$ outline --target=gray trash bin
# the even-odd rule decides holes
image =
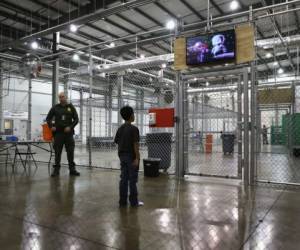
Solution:
[[[172,133],[150,133],[146,135],[146,142],[148,149],[148,157],[151,158],[157,158],[161,159],[160,165],[160,169],[162,169],[166,170],[170,167],[171,163],[171,159],[172,145],[171,147],[172,141]]]
[[[232,154],[234,151],[234,143],[235,135],[230,133],[223,133],[221,137],[222,138],[223,152],[225,154]]]

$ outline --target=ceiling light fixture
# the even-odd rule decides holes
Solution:
[[[279,68],[277,72],[279,73],[277,74],[283,74],[284,72],[285,71],[281,68]]]
[[[111,48],[115,47],[115,43],[113,42],[111,42],[110,45]]]
[[[70,26],[70,31],[75,33],[77,31],[78,27],[76,25],[72,24]]]
[[[267,53],[266,56],[266,58],[271,58],[272,56],[272,54],[271,53]]]
[[[74,61],[79,61],[80,59],[79,55],[78,54],[74,54],[72,58]]]
[[[171,20],[167,22],[166,27],[167,29],[172,30],[175,28],[175,22],[172,20]]]
[[[277,61],[276,60],[273,64],[274,67],[275,65],[275,67],[279,65]]]
[[[142,53],[140,56],[141,59],[144,59],[145,57],[144,53],[143,55]]]
[[[31,48],[33,49],[37,49],[38,47],[38,43],[35,41],[31,43]]]
[[[230,8],[231,10],[235,10],[238,9],[239,5],[238,1],[234,0],[230,3]]]

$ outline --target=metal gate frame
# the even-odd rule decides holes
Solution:
[[[183,85],[185,86],[185,91],[184,95],[185,99],[183,100],[184,108],[183,120],[186,121],[188,118],[187,98],[188,94],[187,88],[188,84],[188,80],[201,76],[203,78],[214,76],[231,76],[237,80],[237,84],[230,86],[238,92],[238,115],[237,119],[238,125],[238,172],[237,179],[243,179],[245,185],[247,185],[254,180],[254,167],[253,163],[255,163],[254,158],[254,148],[251,148],[251,152],[253,152],[253,158],[251,162],[250,159],[250,149],[249,144],[250,140],[250,136],[249,132],[255,126],[250,123],[249,105],[250,104],[249,93],[249,75],[250,69],[248,65],[242,67],[236,68],[229,70],[223,71],[221,72],[214,69],[207,71],[201,71],[197,74],[182,76]],[[183,153],[185,158],[184,165],[184,175],[195,175],[189,173],[188,158],[188,151],[186,147]],[[184,123],[184,134],[183,139],[185,140],[184,145],[188,145],[188,135],[186,123]],[[229,86],[224,86],[224,88],[215,89],[215,91],[219,91],[226,90]],[[224,176],[216,176],[206,175],[209,177],[214,177],[229,178]],[[206,90],[204,88],[196,91],[201,92]],[[242,93],[244,97],[244,101],[242,106]],[[252,94],[250,99],[252,100],[252,95],[254,100],[253,94]],[[256,87],[252,83],[251,86]],[[253,145],[255,145],[255,141],[253,141]],[[252,166],[250,169],[250,162]],[[251,77],[251,80],[255,79]],[[255,139],[255,134],[253,134],[253,135]],[[254,91],[251,93],[255,93]]]
[[[256,119],[257,121],[257,137],[256,144],[255,161],[257,162],[259,154],[261,154],[261,111],[265,111],[264,107],[257,103],[255,104],[255,108],[257,111]],[[298,182],[292,181],[288,181],[272,180],[260,178],[260,177],[257,173],[255,176],[255,181],[258,183],[264,183],[268,184],[296,186],[299,187],[300,185],[300,181]],[[274,82],[276,83],[269,83],[267,87],[269,88],[274,87],[285,87],[289,86],[292,87],[293,92],[293,96],[295,99],[295,87],[298,85],[294,82],[290,83],[278,83]],[[281,109],[290,111],[290,115],[295,113],[295,103],[290,103],[288,104],[277,105],[277,110],[281,110]],[[289,147],[287,155],[289,163],[291,160],[292,154],[291,147]],[[275,105],[270,107],[275,109]],[[258,89],[255,90],[256,94],[257,94]],[[256,164],[257,167],[257,163]]]

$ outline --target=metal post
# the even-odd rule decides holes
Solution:
[[[69,90],[68,81],[68,76],[66,76],[68,75],[64,76],[63,80],[64,92],[65,96],[68,97],[68,88]]]
[[[119,112],[123,105],[123,87],[124,83],[123,72],[120,72],[118,75],[118,127],[121,126],[122,122],[122,118],[120,112]]]
[[[140,124],[140,101],[141,103],[140,98],[140,90],[138,89],[136,89],[136,98],[137,96],[136,100],[135,111],[136,109],[135,114],[136,112],[135,118],[135,122],[137,127],[139,128]]]
[[[256,90],[255,71],[255,67],[254,62],[251,62],[251,139],[250,144],[251,142],[250,153],[250,185],[253,185],[255,181],[256,171],[256,163],[255,159],[256,147]]]
[[[80,117],[79,121],[80,129],[80,133],[81,141],[83,141],[83,104],[84,106],[83,99],[83,90],[81,89],[79,93],[80,93]]]
[[[57,56],[56,58],[53,62],[52,77],[52,106],[54,106],[57,102],[58,93],[59,77],[59,59]],[[61,33],[57,32],[53,34],[53,46],[52,51],[53,49],[53,54],[57,53],[58,51],[59,40],[60,34]]]
[[[258,106],[257,111],[257,153],[261,153],[261,133],[262,135],[261,130],[261,112]]]
[[[295,75],[299,76],[299,65],[300,67],[299,62],[300,64],[299,59],[300,61],[299,54],[299,46],[297,46],[297,74]]]
[[[188,152],[189,152],[188,148],[189,144],[188,141],[189,137],[190,125],[188,117],[189,107],[187,89],[188,89],[188,85],[183,82],[182,81],[182,85],[183,91],[182,89],[183,95],[183,117],[184,121],[183,128],[183,147],[184,151],[183,160],[183,172],[179,174],[182,178],[189,170],[188,171],[189,164],[188,166],[189,160],[188,162],[189,156]]]
[[[242,88],[241,81],[241,77],[240,75],[238,79],[237,98],[237,103],[238,115],[237,119],[238,119],[237,123],[238,127],[237,131],[238,147],[238,177],[241,178],[242,176],[242,152],[243,148],[242,143],[242,105]]]
[[[144,90],[141,90],[141,101],[140,105],[141,113],[140,111],[141,116],[140,118],[141,130],[140,132],[142,136],[144,133],[144,111],[145,107],[144,106]]]
[[[279,115],[278,104],[275,104],[275,124],[273,124],[277,127],[279,124]]]
[[[109,97],[108,106],[109,110],[108,115],[108,127],[109,129],[108,136],[110,136],[111,138],[112,134],[112,98],[113,86],[111,85],[109,85]]]
[[[244,68],[243,78],[244,90],[244,165],[243,163],[244,169],[244,183],[247,187],[249,184],[249,104],[248,85],[248,67]]]
[[[184,176],[185,163],[184,156],[184,122],[184,88],[182,79],[182,75],[180,71],[177,71],[176,74],[176,115],[177,119],[176,126],[176,164],[175,173],[176,177],[180,178]],[[177,22],[176,30],[175,34],[177,38],[180,34],[182,29],[183,23],[181,19],[180,18]]]
[[[250,130],[251,128],[250,153],[250,166],[249,164],[250,170],[249,168],[250,185],[253,185],[255,180],[256,172],[256,163],[255,159],[256,147],[256,94],[255,67],[255,63],[254,61],[250,63],[251,81],[251,125]],[[253,21],[253,11],[252,4],[249,8],[249,21]]]
[[[209,32],[210,28],[210,0],[207,0],[207,29]]]
[[[105,95],[104,97],[105,101],[104,99],[105,103],[104,105],[105,115],[105,136],[108,137],[109,135],[108,120],[108,97],[109,99],[108,95]]]
[[[177,71],[179,72],[176,72],[176,90],[177,88],[176,94],[177,92],[176,99],[176,115],[177,119],[176,128],[176,163],[175,176],[179,178],[184,176],[184,116],[183,111],[184,113],[183,106],[183,89],[182,85],[181,72]]]
[[[92,131],[92,121],[93,123],[92,116],[92,97],[93,79],[93,64],[92,53],[92,49],[90,46],[89,51],[89,145],[88,143],[89,149],[89,165],[91,168],[92,164],[92,149],[91,145]]]
[[[195,97],[196,97],[195,101],[196,100],[195,112],[200,112],[199,111],[199,95],[198,93]],[[196,121],[195,122],[196,130],[197,130],[199,129],[200,131],[199,125],[200,127],[199,122],[199,114],[197,113],[197,117],[195,116]],[[196,116],[196,113],[195,114]]]
[[[27,140],[32,140],[32,79],[29,71],[28,78],[28,113],[27,130]]]
[[[205,132],[204,125],[204,94],[202,91],[201,108],[201,126],[202,134],[204,137],[204,130]]]
[[[195,94],[192,98],[192,115],[193,113],[192,119],[192,123],[193,131],[196,131],[196,117],[195,119],[196,115],[196,107],[197,97]]]
[[[0,136],[4,131],[4,121],[3,104],[4,100],[3,85],[3,71],[4,73],[1,62],[0,65]]]

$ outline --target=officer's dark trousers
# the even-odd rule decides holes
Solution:
[[[54,136],[54,142],[55,160],[55,164],[54,168],[55,168],[59,169],[61,165],[61,158],[63,147],[64,145],[67,153],[67,157],[70,171],[75,169],[74,156],[75,140],[74,142],[73,134],[71,133],[56,132]]]
[[[133,164],[133,157],[127,154],[122,154],[118,157],[120,158],[121,166],[121,173],[119,187],[120,199],[118,204],[123,205],[127,204],[128,192],[128,185],[129,187],[129,191],[130,193],[129,198],[130,204],[135,207],[138,203],[138,193],[137,189],[138,173],[138,168],[136,168]]]

